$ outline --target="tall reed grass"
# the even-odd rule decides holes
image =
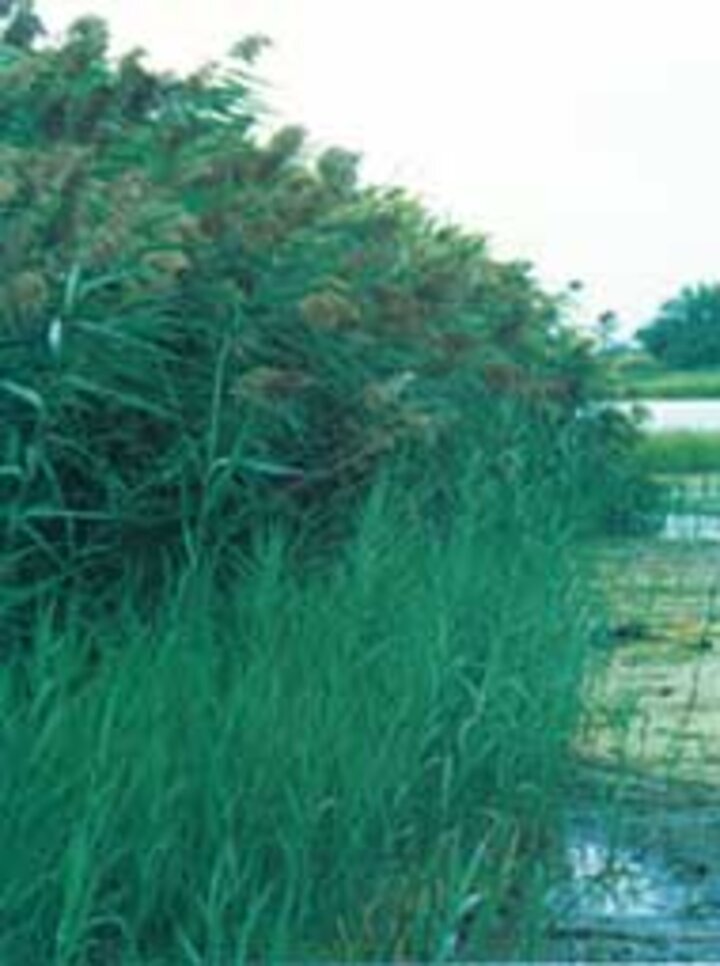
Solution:
[[[475,474],[454,487],[451,513],[440,514],[385,479],[355,518],[354,532],[338,558],[297,564],[292,544],[280,530],[268,530],[244,556],[231,589],[220,592],[211,555],[158,592],[164,603],[151,622],[141,613],[128,586],[104,621],[87,624],[82,601],[67,609],[59,627],[49,607],[35,625],[32,651],[0,666],[0,960],[4,965],[148,962],[221,964],[288,959],[391,960],[410,957],[438,962],[458,908],[471,891],[484,898],[470,949],[478,957],[488,953],[497,935],[511,936],[516,953],[539,918],[530,893],[517,894],[510,924],[502,920],[501,906],[520,884],[534,881],[558,806],[580,702],[579,689],[590,622],[584,583],[572,555],[572,537],[549,487],[540,481],[509,489],[499,480]]]
[[[484,238],[441,223],[402,190],[362,187],[354,156],[337,148],[311,158],[298,128],[284,128],[262,143],[253,133],[260,116],[251,66],[263,42],[247,40],[228,64],[184,79],[153,74],[134,53],[114,64],[104,23],[85,17],[59,46],[15,50],[0,66],[9,257],[0,274],[8,340],[16,347],[0,384],[0,964],[231,963],[319,958],[436,960],[447,953],[457,909],[470,892],[483,896],[472,948],[481,957],[503,933],[519,951],[538,920],[533,884],[559,798],[577,713],[590,604],[573,550],[573,528],[611,466],[613,496],[628,489],[627,426],[577,418],[599,375],[589,345],[563,319],[561,301],[540,291],[527,265],[492,260]],[[60,355],[37,358],[53,318],[66,335]],[[611,511],[600,498],[585,524],[604,525]],[[503,924],[499,906],[512,894],[514,922]]]

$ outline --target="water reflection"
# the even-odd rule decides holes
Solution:
[[[553,903],[560,911],[582,917],[637,917],[679,912],[682,907],[685,891],[662,864],[637,851],[613,846],[607,841],[583,831],[575,830],[566,843],[565,856],[568,878],[565,897],[559,890]]]
[[[705,541],[716,542],[720,541],[720,517],[707,514],[669,513],[664,520],[663,528],[660,533],[661,539],[675,541]]]
[[[634,961],[681,960],[720,962],[720,806],[709,804],[684,807],[624,808],[605,813],[591,805],[569,816],[560,852],[557,882],[549,897],[554,943],[550,949],[553,961],[628,960]]]
[[[649,399],[636,402],[623,402],[618,404],[618,408],[628,412],[638,407],[646,414],[646,428],[651,432],[682,430],[701,432],[720,432],[720,400],[704,400],[700,399],[676,400]]]

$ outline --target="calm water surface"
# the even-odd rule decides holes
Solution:
[[[605,814],[590,803],[570,818],[565,845],[565,876],[550,894],[550,904],[556,916],[556,942],[551,961],[591,962],[625,960],[635,962],[720,961],[720,811],[716,803],[671,807],[659,803]]]
[[[702,432],[720,432],[720,400],[643,400],[640,405],[646,414],[646,429],[653,434],[679,430]],[[720,515],[709,513],[686,512],[668,514],[660,538],[676,541],[705,541],[720,542]],[[639,404],[631,402],[621,403],[621,408],[628,411]]]
[[[665,518],[663,528],[659,536],[663,539],[678,541],[699,541],[720,542],[720,517],[711,514],[689,513],[669,513]]]
[[[720,432],[720,400],[713,399],[709,400],[654,400],[650,399],[637,403],[628,402],[620,404],[620,408],[627,410],[639,405],[647,414],[647,427],[650,432],[657,432],[680,430],[690,430],[700,432]]]

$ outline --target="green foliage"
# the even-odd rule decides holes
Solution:
[[[619,395],[623,398],[648,399],[720,399],[720,369],[699,369],[676,371],[655,369],[643,372],[627,372],[619,381]]]
[[[588,479],[575,468],[592,451],[599,486],[603,431],[588,448],[578,422],[598,378],[590,347],[563,325],[558,304],[539,289],[528,266],[492,260],[483,238],[436,221],[401,190],[360,187],[355,156],[336,148],[313,158],[296,126],[261,138],[253,63],[264,42],[245,40],[226,64],[181,78],[151,73],[137,52],[111,63],[103,22],[86,17],[57,48],[7,43],[0,52],[0,409],[0,614],[22,617],[28,649],[0,661],[0,866],[0,961],[223,963],[232,960],[435,958],[460,901],[475,884],[488,898],[479,951],[528,860],[534,869],[560,794],[577,715],[591,600],[574,562],[572,538]],[[490,861],[476,862],[479,841]]]
[[[684,288],[677,296],[664,304],[654,322],[637,333],[637,337],[651,354],[671,368],[692,369],[720,365],[720,284],[699,284]]]
[[[0,959],[3,964],[166,962],[175,964],[301,961],[435,961],[466,895],[480,891],[484,909],[469,951],[474,959],[493,959],[491,939],[501,933],[520,957],[530,923],[538,928],[537,893],[517,886],[536,877],[567,779],[568,750],[579,712],[579,684],[592,625],[590,596],[549,479],[508,488],[480,465],[447,493],[453,509],[441,540],[429,517],[421,488],[410,501],[400,478],[375,488],[333,570],[293,567],[293,542],[277,528],[257,540],[229,594],[220,592],[211,564],[157,590],[164,602],[154,623],[138,612],[129,584],[117,596],[111,617],[89,627],[80,596],[59,626],[50,610],[33,627],[33,646],[25,657],[0,664],[0,865]]]
[[[419,465],[433,465],[462,438],[472,450],[502,445],[492,431],[496,408],[511,405],[553,425],[565,425],[590,392],[595,375],[589,347],[562,324],[558,305],[538,288],[527,265],[498,263],[489,256],[483,238],[437,222],[401,190],[358,187],[355,156],[335,148],[315,159],[305,150],[303,130],[291,126],[262,139],[256,131],[261,112],[252,65],[264,42],[250,37],[225,64],[180,78],[148,71],[139,52],[109,61],[107,28],[94,17],[75,23],[60,47],[5,47],[0,65],[0,338],[2,346],[0,474],[6,596],[24,592],[31,581],[90,579],[100,588],[123,569],[163,567],[171,560],[197,561],[207,547],[239,547],[264,519],[339,521],[387,461],[412,452]],[[48,331],[64,333],[59,359],[47,352]]]
[[[651,469],[644,456],[649,444],[641,428],[641,415],[628,414],[606,405],[590,411],[574,425],[570,437],[570,459],[575,467],[571,476],[579,504],[575,511],[591,530],[612,534],[645,533],[656,529],[662,519],[662,487],[652,479]]]
[[[0,0],[0,16],[6,21],[0,34],[3,43],[24,49],[30,48],[37,39],[45,33],[44,25],[35,12],[33,0]]]
[[[712,432],[685,431],[679,430],[651,434],[644,439],[639,454],[642,464],[647,471],[654,473],[717,473],[720,469],[720,434]]]

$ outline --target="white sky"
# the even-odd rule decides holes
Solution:
[[[270,82],[269,103],[280,115],[307,126],[317,143],[334,143],[363,152],[365,176],[374,181],[401,183],[424,195],[441,214],[449,214],[490,236],[496,255],[531,260],[547,286],[558,289],[577,277],[586,283],[578,314],[591,319],[604,309],[617,310],[626,332],[649,319],[660,304],[685,284],[720,278],[720,0],[323,0],[39,0],[38,10],[52,29],[85,12],[108,18],[121,48],[141,43],[163,64],[184,67],[221,56],[237,39],[249,33],[267,32],[276,44],[260,63],[260,72]]]

